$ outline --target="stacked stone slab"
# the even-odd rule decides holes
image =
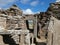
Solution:
[[[21,22],[19,22],[22,15],[22,11],[15,5],[13,5],[13,6],[6,10],[1,9],[0,12],[0,31],[2,31],[11,30],[16,28],[20,28],[19,25],[20,27],[19,23]],[[3,45],[5,45],[2,38],[2,36],[0,36],[1,41],[0,39],[1,42],[0,43],[3,43]]]

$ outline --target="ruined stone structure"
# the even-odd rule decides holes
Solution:
[[[57,3],[51,3],[49,8],[48,8],[46,12],[40,12],[40,14],[32,14],[28,15],[30,14],[22,15],[22,13],[23,13],[21,9],[20,9],[15,5],[12,6],[6,10],[1,9],[0,12],[0,36],[1,42],[0,40],[1,45],[3,45],[7,44],[8,45],[8,44],[13,45],[59,45],[60,43],[60,39],[59,41],[60,37],[60,33],[59,28],[60,30],[60,14],[59,16],[60,12],[60,2],[55,2]],[[8,42],[5,41],[9,40],[8,41]]]

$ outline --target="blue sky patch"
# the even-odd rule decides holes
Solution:
[[[6,9],[13,5],[14,4],[15,4],[21,9],[24,11],[29,11],[34,13],[35,12],[45,12],[49,6],[50,3],[59,2],[60,0],[0,0],[0,8]]]

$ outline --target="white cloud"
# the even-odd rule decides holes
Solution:
[[[23,10],[23,14],[39,14],[40,12],[41,11],[35,12],[34,12],[30,9],[25,9],[27,10]]]
[[[23,10],[23,14],[34,14],[34,12],[30,9],[25,9],[27,10]]]
[[[4,6],[15,1],[16,0],[0,0],[0,7]]]
[[[19,1],[23,4],[26,4],[30,2],[30,0],[21,0]]]
[[[31,1],[31,6],[35,6],[38,5],[39,1],[33,1],[32,3]]]
[[[60,2],[60,0],[56,0],[56,2]]]

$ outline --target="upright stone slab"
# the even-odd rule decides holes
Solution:
[[[51,19],[52,19],[50,22],[50,24],[49,24],[49,30],[51,32],[50,35],[48,35],[50,38],[48,38],[49,40],[48,40],[48,45],[51,45],[52,44],[52,45],[60,45],[60,20],[56,19],[55,17],[52,16]],[[53,36],[49,36],[53,34]],[[54,22],[51,21],[54,20]],[[52,41],[49,41],[52,40]],[[48,33],[49,34],[49,32]],[[53,33],[51,34],[51,33]],[[51,43],[50,42],[51,42]],[[50,44],[49,44],[50,43]]]
[[[7,28],[6,27],[6,18],[2,17],[0,17],[0,30],[3,29]]]

